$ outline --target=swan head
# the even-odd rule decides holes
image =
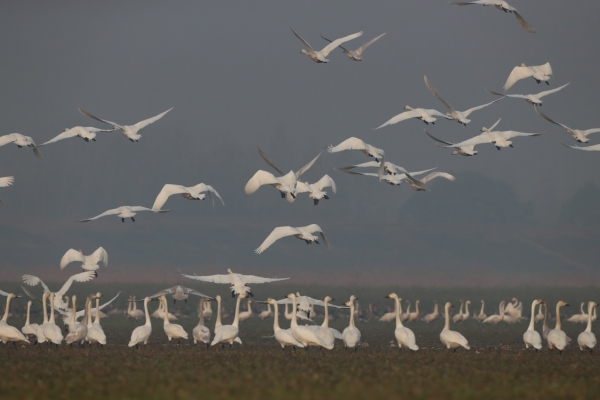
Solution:
[[[467,300],[465,304],[469,305],[470,303],[471,305],[471,301],[469,300]]]
[[[332,301],[334,301],[334,299],[332,297],[328,296],[326,296],[324,300],[324,303],[328,303]]]
[[[231,269],[229,267],[227,270],[228,273],[232,274],[233,273]]]
[[[403,108],[406,110],[410,110],[409,111],[414,109],[410,106],[408,105],[407,105]]]
[[[526,67],[526,64],[525,63],[521,63],[520,66],[521,67]]]
[[[480,131],[483,132],[488,132],[489,131],[488,128],[484,127],[482,127]]]
[[[304,49],[303,50],[302,48],[301,53],[306,55],[310,55],[311,54]]]
[[[569,304],[563,301],[560,301],[557,303],[557,307],[571,306]]]
[[[398,297],[395,293],[391,293],[386,296],[385,297],[385,298],[389,298],[398,299]],[[400,298],[399,300],[401,300]]]

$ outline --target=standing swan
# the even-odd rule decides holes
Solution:
[[[164,294],[157,298],[161,301],[164,307],[164,326],[163,324],[164,331],[168,338],[170,345],[172,339],[178,339],[178,343],[181,344],[180,341],[182,339],[188,339],[188,333],[184,330],[182,326],[177,324],[170,324],[168,317],[168,309],[167,300]]]
[[[354,348],[356,352],[358,350],[358,346],[357,346],[360,341],[361,335],[360,331],[355,327],[354,320],[354,312],[355,308],[354,301],[358,299],[353,295],[351,295],[350,300],[343,305],[350,307],[350,318],[349,325],[342,333],[342,337],[344,344],[346,348]]]
[[[222,325],[219,329],[215,328],[215,335],[211,345],[212,346],[219,343],[223,345],[226,343],[229,343],[231,349],[233,347],[233,343],[239,334],[239,313],[241,299],[246,298],[248,294],[243,293],[238,296],[236,303],[236,307],[233,324],[229,325]],[[220,316],[218,313],[218,321],[220,324]],[[220,305],[219,307],[219,314],[220,312]]]
[[[390,298],[395,300],[396,327],[395,332],[395,336],[398,343],[398,347],[402,348],[403,345],[409,348],[411,350],[416,351],[420,348],[416,344],[415,336],[412,330],[403,326],[400,315],[401,313],[401,300],[395,293],[391,293],[385,298]]]
[[[481,322],[487,318],[487,316],[484,312],[485,302],[484,300],[481,300],[481,308],[480,312],[477,316],[477,318],[473,317]]]
[[[417,320],[420,314],[419,310],[419,306],[420,300],[417,300],[415,303],[415,311],[411,313],[409,313],[409,317],[408,322],[411,322]]]
[[[453,316],[452,321],[453,323],[457,323],[461,321],[463,317],[463,310],[464,304],[463,300],[459,300],[459,301],[461,304],[459,309],[459,313]]]
[[[10,299],[18,297],[12,293],[7,296],[5,312],[3,317],[0,321],[0,340],[5,344],[8,342],[12,342],[16,350],[16,342],[25,342],[30,343],[23,333],[16,328],[7,324],[7,318],[8,318]]]
[[[544,300],[542,304],[544,305],[544,320],[542,330],[542,335],[543,339],[547,340],[548,338],[549,329],[548,324],[548,304],[546,300]]]
[[[337,330],[328,326],[329,318],[328,308],[329,302],[335,300],[329,296],[325,296],[327,297],[323,300],[324,312],[324,318],[323,322],[321,326],[309,326],[321,339],[325,344],[334,343],[335,339],[343,339],[342,334]],[[311,315],[313,311],[312,304],[311,305]]]
[[[144,309],[146,321],[144,325],[135,328],[132,333],[130,341],[127,347],[131,347],[135,346],[139,351],[139,344],[142,343],[146,345],[150,337],[152,331],[152,327],[148,310],[148,303],[154,299],[147,297],[144,300]]]
[[[581,351],[584,351],[587,347],[590,351],[590,355],[593,353],[593,349],[597,343],[595,335],[591,330],[592,326],[592,312],[598,303],[591,301],[588,305],[588,321],[587,326],[584,332],[580,333],[577,340]]]
[[[49,321],[42,326],[44,335],[47,341],[54,343],[57,347],[61,343],[63,339],[63,335],[60,328],[56,325],[55,321],[55,317],[54,300],[55,294],[50,292],[50,316]]]
[[[274,336],[278,343],[281,345],[282,349],[285,349],[285,346],[293,346],[293,348],[298,347],[302,348],[305,346],[296,340],[291,333],[290,329],[281,329],[279,325],[278,318],[278,305],[276,300],[270,298],[265,302],[269,305],[273,305],[274,309],[274,321],[273,326],[274,332]]]
[[[492,315],[483,320],[483,323],[492,323],[496,324],[504,320],[505,314],[505,301],[501,301],[499,305],[499,315]]]
[[[209,347],[211,334],[209,328],[204,325],[204,313],[201,311],[199,314],[199,321],[197,326],[193,330],[194,345],[199,341],[205,343],[207,348]],[[199,305],[199,309],[204,310],[204,305],[206,301],[210,301],[205,298],[201,297]]]
[[[87,339],[90,344],[97,343],[101,346],[106,345],[106,336],[100,324],[99,298],[103,296],[99,291],[94,297],[96,301],[96,312],[94,321],[92,324],[91,307],[91,300],[88,306],[89,313],[88,316],[88,330]]]
[[[30,324],[30,311],[32,303],[32,301],[28,301],[27,309],[26,322],[21,331],[25,336],[29,338],[33,338],[37,336],[37,330],[39,326],[38,324]]]
[[[527,331],[523,335],[523,339],[527,349],[530,345],[537,350],[535,351],[542,349],[542,340],[540,334],[534,329],[535,319],[535,307],[538,305],[543,303],[543,300],[534,300],[532,303],[532,307],[530,323]]]
[[[454,349],[455,352],[457,347],[462,347],[466,349],[466,350],[470,350],[467,339],[461,334],[455,331],[450,330],[450,320],[449,309],[453,307],[451,303],[447,302],[445,305],[445,325],[440,335],[440,341],[449,349]]]
[[[69,324],[69,332],[65,338],[66,344],[71,345],[75,342],[79,341],[82,345],[87,335],[87,311],[91,296],[86,299],[85,306],[86,314],[85,314],[82,322],[78,323],[76,320],[76,314],[77,310],[76,305],[76,297],[74,294],[72,297],[72,306]]]
[[[252,300],[249,299],[247,302],[247,311],[241,312],[240,312],[239,316],[239,320],[242,321],[243,321],[253,316],[254,314],[251,307]]]
[[[564,306],[569,306],[570,305],[563,301],[559,301],[556,306],[556,324],[555,328],[549,331],[547,336],[548,346],[551,350],[555,348],[559,350],[559,354],[562,355],[562,352],[566,346],[570,343],[571,339],[567,337],[566,333],[563,331],[561,329],[560,308]]]
[[[214,334],[216,335],[222,328],[223,330],[223,326],[221,322],[221,298],[218,294],[215,298],[217,302],[217,317],[215,323]],[[236,342],[242,345],[242,340],[238,337],[234,338],[234,342]]]
[[[297,308],[296,295],[291,293],[286,297],[292,300],[292,317],[290,330],[294,338],[299,342],[308,350],[309,345],[326,347],[329,350],[333,349],[333,343],[325,344],[317,334],[313,330],[308,327],[302,326],[297,325]]]
[[[439,310],[439,306],[436,300],[434,303],[434,311],[431,313],[426,315],[421,319],[425,322],[428,323],[433,321],[439,318],[440,317]]]

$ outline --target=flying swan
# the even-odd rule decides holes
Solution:
[[[232,293],[232,297],[244,293],[251,297],[253,296],[251,289],[247,284],[258,284],[286,280],[290,278],[267,278],[256,276],[233,273],[231,269],[227,269],[228,274],[205,276],[189,275],[181,274],[187,278],[207,282],[222,284],[229,284]]]
[[[18,133],[12,133],[0,137],[0,147],[10,143],[16,144],[18,148],[26,147],[30,147],[38,158],[43,159],[43,158],[38,148],[35,144],[32,138]]]
[[[358,61],[362,61],[362,54],[366,48],[385,35],[387,33],[385,33],[378,36],[364,44],[356,50],[352,51],[349,50],[340,45],[337,47],[340,47],[343,51],[343,53],[347,55],[351,60]],[[325,38],[322,34],[321,37],[330,43],[334,42],[332,40]]]
[[[325,175],[317,182],[313,184],[306,182],[298,181],[296,185],[296,194],[303,193],[309,193],[309,197],[313,199],[314,205],[318,205],[320,200],[323,199],[329,200],[329,197],[327,196],[327,192],[323,190],[326,187],[331,187],[333,192],[336,193],[336,185],[333,179],[329,175]]]
[[[204,193],[207,193],[211,199],[214,207],[214,199],[211,194],[214,194],[220,199],[224,207],[225,205],[221,197],[215,189],[212,186],[200,183],[191,187],[186,187],[181,185],[169,184],[165,184],[156,199],[152,207],[152,211],[159,212],[170,196],[179,194],[189,200],[205,200],[206,196]]]
[[[255,251],[256,254],[260,254],[272,245],[276,241],[284,237],[290,236],[294,236],[299,239],[303,240],[308,244],[314,243],[319,244],[318,240],[318,236],[313,235],[313,233],[318,232],[323,240],[327,247],[330,247],[328,241],[322,229],[316,224],[312,224],[304,227],[298,227],[284,226],[275,228],[271,233]]]
[[[535,94],[530,94],[526,95],[520,94],[503,94],[492,91],[485,89],[490,93],[494,95],[506,97],[519,98],[524,99],[530,104],[537,106],[542,106],[542,102],[541,98],[550,94],[557,92],[561,90],[565,87],[569,85],[569,83],[551,90],[545,91]]]
[[[525,30],[530,33],[535,33],[534,28],[529,25],[524,19],[517,11],[514,7],[510,6],[506,1],[490,0],[475,0],[477,1],[465,2],[450,2],[450,4],[457,6],[462,6],[475,4],[479,5],[488,6],[493,6],[502,11],[506,13],[513,13],[518,21]]]
[[[91,254],[87,256],[82,254],[82,250],[77,251],[73,249],[69,249],[63,256],[60,262],[60,270],[64,269],[67,265],[73,262],[80,262],[82,263],[80,267],[85,271],[97,271],[99,268],[99,263],[103,264],[105,268],[108,266],[108,255],[104,248],[100,247]],[[95,275],[97,276],[97,272]]]
[[[539,66],[527,66],[523,63],[519,66],[514,67],[506,81],[504,87],[503,86],[504,92],[508,90],[518,81],[529,77],[533,77],[538,84],[543,81],[548,85],[551,78],[553,74],[551,66],[549,62]]]
[[[315,51],[305,40],[292,29],[291,29],[295,36],[307,47],[308,51],[304,49],[301,50],[301,53],[309,56],[314,62],[319,63],[327,63],[329,60],[326,58],[330,52],[340,45],[350,40],[360,37],[363,33],[362,31],[357,33],[352,34],[342,38],[334,40],[329,44],[319,51]]]
[[[92,141],[96,141],[96,133],[101,132],[112,132],[117,128],[104,130],[99,128],[91,127],[87,127],[77,126],[72,128],[67,128],[60,134],[48,141],[38,146],[40,147],[66,139],[75,137],[79,137],[87,142]]]
[[[0,178],[0,187],[7,187],[12,185],[14,181],[14,177],[12,176],[6,176],[8,177],[4,177]],[[1,199],[0,198],[0,203],[3,204],[4,204]]]
[[[374,147],[359,139],[355,137],[350,137],[336,146],[330,145],[327,149],[329,153],[334,153],[347,150],[356,150],[360,151],[367,156],[375,158],[375,161],[378,162],[383,159],[385,155],[383,150]]]
[[[134,218],[137,212],[144,211],[152,211],[156,213],[165,213],[171,211],[170,209],[164,210],[153,211],[152,209],[140,206],[122,206],[115,209],[108,210],[101,214],[94,217],[77,221],[80,222],[88,222],[105,216],[112,215],[116,215],[121,218],[122,222],[124,223],[126,218],[130,218],[134,222],[136,222]]]
[[[584,130],[572,129],[565,125],[557,122],[553,120],[547,116],[543,113],[536,107],[534,107],[537,114],[548,121],[563,128],[571,135],[573,139],[580,143],[586,143],[589,141],[588,136],[593,133],[597,133],[600,132],[600,128],[595,128]]]

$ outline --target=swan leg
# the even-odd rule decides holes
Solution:
[[[178,341],[178,345],[181,345],[181,341],[179,339]]]
[[[137,348],[135,349],[139,351],[139,346],[137,343],[135,347]]]
[[[125,220],[124,217],[123,219],[122,217],[121,219],[124,224]]]
[[[206,343],[206,348],[209,349],[209,343]]]
[[[136,222],[135,221],[134,217],[131,217],[132,222]]]
[[[549,81],[545,81],[547,85],[549,85]]]
[[[315,206],[319,204],[319,200],[317,199],[313,199],[314,203]]]
[[[285,193],[281,192],[280,193],[282,199],[286,197]]]

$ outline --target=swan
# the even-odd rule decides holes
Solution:
[[[493,101],[482,105],[471,108],[465,111],[460,112],[455,110],[449,103],[444,100],[441,96],[433,87],[425,75],[424,78],[426,85],[436,98],[437,98],[451,111],[446,113],[446,116],[465,126],[472,120],[466,118],[473,112],[482,109],[498,101],[502,100],[502,98]]]
[[[545,64],[537,66],[526,66],[523,62],[518,66],[514,67],[509,76],[503,88],[505,92],[511,88],[517,81],[531,77],[535,79],[538,84],[543,81],[548,85],[551,78],[553,74],[551,66],[549,62],[545,63]]]
[[[267,310],[263,311],[259,314],[259,318],[263,320],[273,316],[273,311],[272,313],[271,307],[269,303],[267,303]]]
[[[45,293],[43,294],[42,299],[42,304],[43,320],[42,324],[38,325],[36,332],[36,345],[42,343],[46,342],[46,340],[43,329],[43,326],[48,323],[48,315],[46,305],[46,300],[49,296],[50,293]]]
[[[159,120],[166,114],[174,108],[172,108],[160,114],[145,120],[139,122],[133,125],[120,125],[116,123],[106,120],[97,117],[81,109],[78,109],[82,114],[88,117],[93,119],[113,126],[115,130],[120,129],[123,135],[124,135],[132,142],[138,142],[142,135],[138,133],[141,129]]]
[[[290,312],[289,311],[288,307],[289,303],[287,303],[285,304],[284,315],[287,320],[291,320],[292,318],[292,313]]]
[[[485,302],[484,300],[481,300],[481,308],[480,313],[476,316],[474,315],[473,317],[481,322],[487,318],[487,316],[484,312]]]
[[[582,302],[580,307],[581,313],[579,314],[574,314],[569,318],[565,320],[569,322],[579,323],[583,323],[587,322],[589,316],[585,313],[584,308],[584,302]]]
[[[295,340],[299,342],[308,350],[308,345],[316,346],[320,346],[325,348],[329,350],[333,349],[333,342],[325,344],[315,331],[313,331],[310,327],[304,326],[299,326],[297,323],[297,308],[296,295],[291,293],[286,297],[292,301],[292,317],[290,331]]]
[[[525,30],[530,33],[535,33],[534,28],[530,26],[518,12],[515,8],[509,5],[506,1],[496,0],[474,0],[476,1],[464,2],[450,2],[450,4],[457,6],[462,6],[476,4],[486,6],[493,6],[502,11],[506,13],[513,13],[518,21]]]
[[[349,150],[355,150],[360,151],[364,154],[375,159],[376,162],[383,160],[385,155],[383,150],[370,145],[358,138],[354,137],[350,137],[342,142],[336,146],[331,145],[326,149],[330,153],[334,153]]]
[[[472,156],[477,155],[478,151],[474,150],[475,144],[461,145],[445,141],[438,138],[432,135],[425,129],[425,133],[431,138],[436,141],[445,145],[440,147],[454,147],[456,150],[452,152],[452,155]]]
[[[297,313],[296,318],[312,321],[307,317],[314,317],[314,306],[316,305],[325,307],[324,301],[312,298],[308,296],[302,296],[298,291],[295,296],[296,300],[297,308]],[[286,297],[285,299],[278,300],[278,304],[290,304],[292,303],[291,299]],[[338,306],[334,304],[328,304],[328,306],[339,308],[347,308],[343,306]]]
[[[384,172],[390,175],[396,175],[398,174],[407,173],[406,169],[400,166],[394,164],[390,162],[384,161]],[[376,161],[370,161],[364,163],[343,167],[334,168],[344,172],[346,172],[355,168],[359,168],[374,167],[378,169],[380,168],[380,162]],[[419,174],[416,172],[409,173],[413,175]]]
[[[324,318],[323,322],[321,326],[315,325],[307,327],[312,329],[319,337],[325,345],[333,344],[336,339],[343,339],[342,334],[337,330],[328,326],[329,321],[329,317],[328,308],[330,302],[334,300],[334,299],[327,295],[323,301],[324,311]],[[313,319],[313,315],[309,316]],[[311,306],[315,306],[312,303]]]
[[[163,318],[164,322],[163,326],[165,334],[167,335],[170,345],[172,339],[177,339],[179,344],[181,344],[180,339],[188,339],[188,334],[181,325],[175,324],[170,323],[168,317],[167,318],[168,310],[167,300],[164,294],[158,297],[158,300],[162,302],[164,307],[165,314]]]
[[[129,301],[129,306],[128,311],[127,313],[128,317],[138,319],[143,317],[145,313],[141,310],[137,309],[136,296],[132,296],[134,297]]]
[[[10,143],[16,144],[18,148],[27,147],[31,147],[37,158],[43,159],[43,158],[38,148],[32,138],[18,133],[12,133],[0,137],[0,147]]]
[[[319,244],[318,240],[318,236],[312,234],[318,231],[326,246],[329,247],[329,243],[322,229],[317,224],[312,224],[304,227],[294,227],[288,226],[276,227],[271,233],[255,251],[256,254],[260,254],[272,245],[276,241],[284,237],[290,236],[294,236],[299,239],[304,241],[308,244],[314,243]]]
[[[593,133],[597,133],[600,132],[600,128],[595,128],[584,130],[572,129],[565,125],[560,123],[553,120],[547,116],[537,107],[534,107],[537,114],[548,121],[565,129],[571,136],[575,140],[580,143],[585,143],[589,142],[588,136]]]
[[[409,119],[414,118],[422,120],[425,124],[429,125],[430,124],[434,125],[437,119],[434,117],[440,117],[451,120],[454,119],[434,109],[413,108],[407,104],[404,108],[406,111],[399,114],[395,116],[380,126],[374,129],[379,129],[386,126],[395,124]]]
[[[343,53],[347,55],[351,60],[358,61],[362,61],[362,54],[366,48],[385,35],[387,33],[383,33],[359,47],[359,48],[353,51],[347,49],[340,45],[338,45],[343,51]],[[322,38],[331,43],[334,41],[328,39],[321,35]]]
[[[543,304],[543,300],[538,307],[538,312],[535,316],[534,320],[536,323],[541,321],[544,320],[544,313],[542,312]]]
[[[416,351],[420,348],[416,345],[416,341],[415,336],[412,330],[408,328],[403,326],[400,315],[402,311],[401,308],[401,300],[395,293],[391,293],[385,297],[394,299],[395,303],[395,308],[396,328],[394,333],[399,347],[405,346],[411,350]]]
[[[23,342],[30,343],[26,336],[20,331],[16,328],[7,324],[7,320],[9,311],[10,300],[19,296],[11,293],[6,296],[6,303],[5,312],[2,319],[0,321],[0,340],[5,344],[9,342],[13,342],[16,350],[16,342]]]
[[[99,299],[103,296],[99,291],[94,297],[96,301],[96,305],[95,318],[92,324],[91,307],[91,301],[87,308],[91,310],[90,311],[88,317],[88,331],[86,339],[90,344],[96,343],[100,346],[106,346],[106,336],[100,323],[100,318]]]
[[[99,269],[99,264],[102,263],[106,269],[108,265],[108,255],[104,248],[100,247],[91,254],[87,256],[82,254],[82,250],[77,251],[73,249],[69,249],[63,256],[60,262],[60,270],[64,269],[67,265],[73,262],[80,262],[82,263],[80,267],[85,271],[96,271]],[[98,276],[96,272],[95,276]]]
[[[425,315],[421,320],[427,323],[431,322],[439,318],[440,317],[439,310],[439,306],[437,301],[434,301],[434,310],[432,313]]]
[[[194,341],[195,345],[199,341],[205,344],[207,348],[209,347],[211,334],[210,329],[204,325],[204,314],[199,312],[199,321],[197,326],[193,329],[192,334]],[[204,304],[211,301],[211,299],[200,298],[200,308],[203,308]]]
[[[83,321],[79,323],[76,322],[76,295],[72,295],[72,305],[73,303],[71,314],[70,321],[68,325],[69,329],[69,332],[65,338],[66,345],[71,345],[75,342],[79,342],[82,346],[87,335],[88,328],[87,327],[87,313],[84,317]],[[88,307],[93,295],[90,295],[86,300],[84,310],[87,312]]]
[[[419,306],[420,300],[417,300],[415,303],[415,311],[410,313],[409,312],[408,322],[411,322],[417,320],[420,314],[419,310]]]
[[[53,343],[57,346],[62,343],[63,337],[61,330],[55,323],[55,306],[54,302],[55,298],[55,293],[49,293],[50,303],[50,317],[47,323],[44,323],[42,326],[44,337],[47,339],[45,340]]]
[[[61,133],[50,140],[45,142],[37,147],[40,147],[66,139],[75,137],[79,137],[87,142],[92,141],[96,141],[96,134],[100,132],[112,132],[117,128],[105,130],[98,128],[92,127],[88,127],[76,126],[72,128],[67,128]]]
[[[402,322],[403,322],[407,321],[409,317],[411,304],[410,300],[406,300],[406,301],[408,304],[406,313],[402,313],[402,308],[400,308],[400,317]]]
[[[222,328],[223,330],[223,326],[221,322],[221,297],[218,295],[214,297],[217,302],[217,317],[215,323],[214,333],[217,334]],[[238,335],[234,340],[234,342],[236,342],[242,345],[242,342]]]
[[[207,193],[211,199],[214,207],[214,199],[212,195],[213,194],[221,201],[223,206],[225,205],[219,193],[211,186],[203,183],[200,183],[191,187],[186,187],[181,185],[169,184],[165,184],[159,194],[158,194],[152,207],[152,211],[159,212],[170,196],[179,194],[189,200],[205,200]]]
[[[465,312],[462,317],[461,322],[463,322],[469,319],[470,317],[469,306],[471,303],[470,299],[469,301],[468,299],[465,304]]]
[[[144,300],[144,312],[146,320],[144,325],[135,328],[132,332],[130,342],[128,343],[128,347],[132,347],[135,346],[139,351],[139,344],[144,343],[142,344],[146,345],[149,339],[152,332],[152,327],[148,310],[148,302],[155,300],[145,296]]]
[[[380,322],[388,322],[388,323],[396,318],[396,312],[394,311],[395,312],[388,312],[384,314],[379,319]],[[389,307],[388,306],[388,311],[389,311]]]
[[[231,269],[227,269],[228,274],[204,276],[189,275],[181,274],[187,278],[207,282],[222,284],[229,284],[232,293],[232,297],[244,293],[248,294],[249,298],[253,296],[251,289],[247,284],[259,284],[280,281],[290,279],[288,278],[267,278],[250,275],[245,275],[237,273],[233,273]]]
[[[321,199],[329,200],[329,198],[326,191],[322,191],[326,187],[332,187],[333,193],[336,193],[336,185],[333,179],[329,175],[325,175],[317,182],[313,184],[306,182],[298,181],[296,185],[296,195],[302,193],[309,193],[309,197],[313,199],[314,205],[318,205]]]
[[[203,314],[204,318],[211,319],[213,313],[212,306],[210,301],[208,301],[203,303],[203,307],[202,310],[199,306],[199,311]]]
[[[211,346],[221,343],[223,348],[225,343],[229,343],[231,349],[233,346],[233,342],[238,338],[239,332],[239,325],[240,303],[242,299],[247,297],[246,293],[241,293],[237,298],[234,319],[232,325],[221,325],[217,330],[217,326],[215,326],[215,333]],[[220,325],[220,314],[217,318]]]
[[[164,309],[162,302],[159,302],[159,306],[158,307],[151,315],[153,317],[161,320],[164,319],[165,312]],[[178,318],[172,314],[170,313],[166,313],[167,317],[169,321],[178,320]],[[139,310],[135,310],[138,311],[139,313]]]
[[[448,301],[445,305],[445,324],[443,329],[440,335],[440,341],[449,349],[454,349],[455,352],[457,348],[462,347],[466,349],[466,350],[470,350],[467,339],[463,335],[458,332],[450,330],[450,320],[449,309],[454,306]]]
[[[544,319],[543,323],[542,332],[543,339],[547,340],[549,331],[548,322],[548,305],[547,301],[543,300],[544,310]]]
[[[278,318],[278,304],[276,300],[269,298],[265,303],[267,304],[270,310],[270,305],[273,305],[274,309],[274,320],[273,324],[274,336],[277,342],[281,345],[282,349],[285,349],[286,345],[294,348],[297,347],[303,348],[305,346],[296,340],[291,333],[290,329],[284,329],[280,328]],[[287,309],[287,303],[286,306]]]
[[[543,302],[542,300],[534,300],[532,303],[530,324],[527,330],[523,335],[523,341],[528,349],[531,345],[536,351],[542,349],[542,340],[540,334],[534,329],[535,319],[535,307]]]
[[[335,40],[330,43],[321,50],[317,51],[312,48],[308,42],[307,42],[299,35],[292,29],[291,29],[295,36],[307,47],[308,51],[304,49],[301,50],[301,53],[306,55],[310,57],[314,62],[319,63],[326,63],[329,61],[326,57],[328,56],[330,52],[340,45],[350,40],[360,37],[364,33],[361,31]]]
[[[368,164],[370,163],[359,164],[359,165],[336,168],[338,170],[345,173],[350,174],[358,175],[375,177],[379,177],[381,181],[393,186],[399,186],[403,182],[410,182],[406,175],[417,176],[431,171],[436,168],[434,168],[421,171],[398,173],[400,174],[379,175],[379,173],[364,173],[360,172],[352,171],[353,168],[365,166],[364,164]],[[379,165],[379,163],[375,163],[373,164]],[[373,165],[366,165],[371,166]]]
[[[162,210],[154,211],[152,209],[140,206],[122,206],[114,209],[108,210],[101,214],[94,217],[77,221],[80,222],[87,222],[92,221],[105,216],[112,215],[117,215],[122,221],[124,223],[126,218],[130,218],[135,223],[135,216],[138,212],[143,211],[152,211],[156,213],[165,213],[171,211],[170,209],[166,210]]]
[[[63,285],[59,291],[55,292],[56,298],[56,307],[63,309],[68,308],[68,303],[62,300],[63,298],[71,286],[73,282],[87,282],[95,278],[95,273],[92,271],[86,271],[71,276]],[[23,275],[22,277],[23,281],[26,285],[33,286],[40,284],[43,288],[45,293],[51,293],[51,292],[47,285],[39,278],[35,276],[31,275]]]
[[[489,316],[481,322],[486,323],[491,323],[496,324],[504,320],[504,316],[505,316],[504,312],[505,306],[505,301],[501,301],[499,304],[499,314],[497,315],[493,315]]]
[[[557,88],[545,91],[540,92],[536,94],[526,94],[528,95],[520,94],[503,94],[492,91],[485,89],[490,93],[494,95],[506,97],[519,98],[524,99],[530,104],[534,105],[534,107],[538,106],[542,106],[543,100],[542,102],[541,98],[553,93],[557,92],[561,90],[565,87],[569,85],[569,83],[564,85]]]
[[[174,304],[177,300],[181,301],[182,299],[186,304],[189,295],[195,295],[205,299],[215,300],[211,297],[197,291],[193,289],[187,288],[180,285],[174,285],[176,286],[162,290],[155,294],[148,297],[152,298],[156,298],[162,295],[172,295]]]
[[[521,319],[522,313],[522,302],[519,302],[518,299],[513,297],[510,302],[506,305],[505,310],[505,314],[509,315],[515,319]]]
[[[457,179],[454,176],[445,172],[436,171],[429,174],[422,179],[418,179],[407,173],[405,181],[410,185],[413,190],[418,191],[430,191],[426,183],[432,180],[439,177],[444,178],[452,182],[453,182]]]
[[[553,350],[554,348],[558,349],[560,354],[562,355],[562,352],[566,346],[570,343],[571,339],[567,336],[565,332],[561,330],[560,308],[564,306],[568,306],[570,305],[563,301],[559,301],[556,306],[556,324],[554,329],[549,330],[547,337],[548,345],[549,349]]]
[[[580,333],[577,340],[579,346],[581,351],[584,351],[586,348],[590,350],[590,354],[593,354],[593,349],[597,343],[595,335],[592,331],[592,313],[595,307],[597,307],[598,303],[592,301],[588,303],[587,324],[585,331]]]
[[[342,339],[346,348],[354,348],[357,352],[359,343],[361,338],[361,334],[359,330],[355,326],[354,319],[355,303],[354,305],[355,300],[359,300],[353,295],[351,295],[350,300],[344,303],[344,305],[350,307],[350,317],[349,326],[343,330],[342,335]]]
[[[14,177],[12,176],[8,176],[6,177],[1,177],[0,180],[0,187],[7,187],[12,185],[14,181]],[[4,204],[1,199],[0,198],[0,203],[3,204]]]
[[[452,322],[455,323],[459,322],[462,320],[463,316],[463,312],[464,302],[461,300],[458,301],[461,303],[459,310],[459,313],[454,315],[452,318]]]
[[[30,324],[30,308],[31,310],[32,301],[28,301],[27,308],[26,320],[25,325],[21,328],[21,332],[28,338],[33,338],[37,336],[37,330],[39,326],[38,324]]]
[[[564,145],[566,144],[561,143],[563,146],[574,149],[578,150],[589,151],[600,151],[600,144],[591,146],[584,147],[574,146]]]
[[[252,300],[248,300],[247,303],[247,310],[239,313],[239,321],[243,321],[253,316],[254,314],[251,308],[251,306]]]

